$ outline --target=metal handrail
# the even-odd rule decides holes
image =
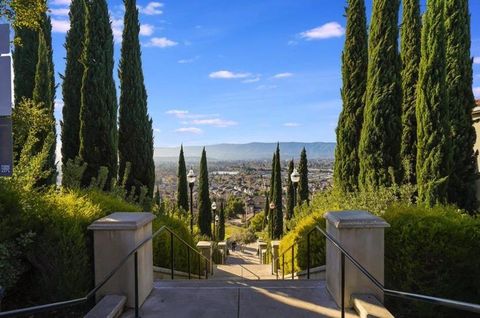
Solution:
[[[190,280],[190,250],[193,250],[199,256],[199,279],[200,277],[200,257],[205,260],[205,278],[208,279],[208,274],[209,268],[214,263],[203,255],[174,232],[168,226],[163,226],[153,234],[142,241],[120,261],[116,267],[98,284],[84,297],[71,300],[52,303],[13,310],[4,312],[0,312],[0,318],[15,317],[46,312],[54,310],[62,309],[86,303],[111,279],[130,258],[134,254],[135,280],[135,317],[139,318],[138,282],[138,250],[144,246],[147,243],[166,230],[170,234],[171,240],[171,256],[172,260],[171,265],[171,278],[174,279],[173,246],[173,237],[177,238],[180,242],[188,248],[188,256],[189,278]]]
[[[352,256],[345,250],[337,240],[320,227],[317,225],[307,233],[307,279],[310,279],[310,236],[313,231],[317,230],[341,252],[341,305],[342,313],[341,317],[345,318],[345,306],[344,302],[345,288],[345,258],[349,259],[351,263],[375,285],[379,289],[386,295],[411,300],[415,300],[443,306],[447,307],[476,313],[480,313],[480,305],[476,304],[420,294],[399,291],[385,288],[383,284],[378,281],[375,277]],[[292,280],[294,276],[294,251],[294,245],[296,245],[304,238],[300,238],[301,239],[296,241],[271,262],[277,261],[277,263],[281,256],[283,260],[285,255],[291,248],[292,252]],[[284,277],[284,269],[282,266],[282,280]],[[278,278],[278,266],[277,268],[277,280]]]

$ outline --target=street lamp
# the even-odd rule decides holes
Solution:
[[[273,234],[274,230],[273,229],[274,215],[273,215],[275,207],[276,207],[274,202],[272,201],[269,206],[270,208],[271,214],[270,212],[271,218],[271,222],[270,220],[271,228],[271,237],[273,240]]]
[[[213,202],[211,206],[212,211],[213,215],[213,233],[212,237],[213,235],[213,239],[215,242],[215,232],[216,226],[215,228],[216,212],[217,205],[216,207],[216,202]]]
[[[294,206],[296,205],[297,187],[298,183],[300,180],[300,175],[297,170],[295,167],[290,177],[293,184],[294,190],[294,196],[293,200]]]
[[[193,190],[194,184],[196,180],[196,176],[192,168],[187,175],[187,180],[189,184],[190,192],[190,214],[191,212],[190,228],[191,234],[193,234]]]

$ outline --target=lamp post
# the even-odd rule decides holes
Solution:
[[[214,242],[215,240],[215,232],[216,228],[215,224],[216,218],[216,211],[217,205],[216,207],[216,202],[213,202],[211,206],[213,217],[212,216],[213,226],[213,235],[212,235]]]
[[[192,168],[187,175],[187,180],[189,184],[190,192],[190,215],[191,213],[190,228],[191,234],[193,234],[193,190],[194,184],[196,180],[196,176]]]
[[[269,223],[271,224],[271,237],[273,240],[274,226],[274,219],[275,219],[273,214],[276,206],[274,202],[271,202],[269,206],[270,207],[270,211],[271,219]]]
[[[295,167],[290,177],[293,184],[294,190],[293,205],[296,206],[297,187],[297,186],[300,179],[300,175]]]
[[[214,224],[219,231],[219,216],[217,215],[215,215],[215,221],[214,219],[215,223]],[[215,231],[215,236],[218,241],[218,236],[216,232]]]

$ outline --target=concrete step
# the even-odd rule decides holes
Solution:
[[[141,309],[141,318],[168,317],[185,318],[189,317],[200,318],[257,318],[274,317],[279,318],[308,317],[340,317],[340,311],[326,289],[324,281],[310,281],[248,280],[242,281],[230,280],[207,280],[197,281],[167,281],[155,282],[155,287]],[[130,309],[121,317],[126,318],[135,317]],[[349,312],[346,317],[351,318],[359,316],[353,312]]]
[[[276,277],[271,273],[271,265],[245,264],[238,264],[236,265],[217,265],[214,270],[214,274],[211,278],[214,280],[218,280],[233,279],[241,280],[245,279],[250,280],[273,279]]]

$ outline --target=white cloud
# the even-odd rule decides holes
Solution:
[[[147,15],[160,15],[164,12],[160,9],[164,6],[163,3],[155,2],[149,2],[145,7],[139,6],[137,6],[139,10],[140,13]]]
[[[145,44],[145,46],[150,47],[157,47],[164,48],[176,46],[178,43],[165,37],[157,38],[159,37],[152,37],[149,42]]]
[[[180,110],[172,109],[174,110],[169,110],[165,113],[171,115],[172,115],[178,118],[185,118],[189,113],[189,111],[185,110]]]
[[[196,57],[188,59],[182,59],[178,60],[178,63],[181,64],[189,64],[195,62],[197,60],[198,60],[199,57],[197,55]]]
[[[219,71],[213,72],[209,74],[209,77],[215,79],[233,79],[246,78],[251,76],[251,74],[249,73],[235,73],[230,71],[224,70]]]
[[[203,132],[204,131],[199,128],[195,127],[181,127],[183,128],[176,129],[175,132],[182,133],[202,134]]]
[[[70,5],[71,1],[72,0],[51,0],[50,4],[53,5]]]
[[[286,122],[288,123],[284,123],[283,126],[288,127],[299,127],[300,125],[299,123],[293,122]]]
[[[55,99],[54,104],[55,111],[56,110],[61,110],[63,108],[64,104],[63,100],[59,99]]]
[[[300,33],[300,37],[307,40],[311,40],[326,39],[336,37],[340,37],[345,34],[345,30],[338,22],[330,22],[321,26],[308,30],[304,32]]]
[[[153,131],[157,133],[160,133],[161,131],[161,129],[157,128],[153,128]]]
[[[286,72],[284,73],[280,73],[273,76],[274,79],[281,79],[291,77],[294,75],[291,73]]]
[[[68,16],[69,12],[69,9],[67,8],[52,8],[54,9],[49,9],[50,14],[54,16]]]
[[[473,92],[475,96],[475,98],[480,98],[480,87],[474,87],[473,90]]]
[[[151,36],[153,34],[155,27],[153,25],[147,24],[141,24],[140,26],[140,30],[139,34],[143,36]]]
[[[238,124],[237,122],[229,120],[226,120],[218,118],[214,118],[212,119],[198,119],[192,120],[191,124],[198,125],[209,125],[217,127],[221,127],[223,128],[233,126]]]
[[[473,59],[473,63],[476,64],[480,64],[480,56],[475,57]]]
[[[256,76],[258,77],[255,77],[248,79],[242,81],[242,83],[254,83],[260,81],[261,77],[260,79],[260,76]]]
[[[51,20],[52,26],[52,32],[57,33],[66,33],[70,28],[70,22],[67,20],[61,20],[52,18]]]

